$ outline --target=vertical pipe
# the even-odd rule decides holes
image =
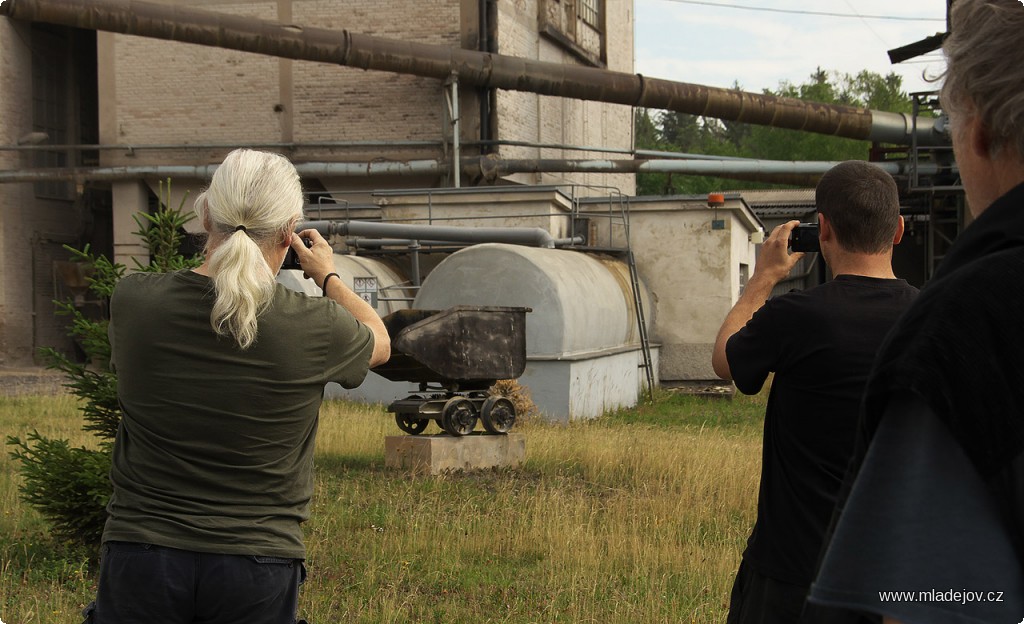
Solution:
[[[278,57],[278,101],[274,108],[277,113],[279,124],[280,140],[285,143],[290,143],[294,141],[294,80],[293,69],[294,65],[292,59]],[[292,0],[278,0],[277,9],[279,22],[283,24],[292,23]]]
[[[410,275],[413,286],[417,288],[421,286],[421,281],[419,257],[419,253],[421,246],[418,240],[412,240],[409,245],[411,266]]]
[[[458,81],[458,76],[454,72],[450,80],[451,90],[452,112],[453,156],[453,161],[452,168],[454,175],[454,188],[460,188],[461,177],[460,131],[461,133],[459,104]]]
[[[478,87],[479,105],[479,122],[480,126],[479,135],[481,142],[491,141],[490,126],[490,96],[491,90],[485,87]],[[479,52],[490,52],[489,45],[488,10],[488,0],[478,0],[478,43],[477,48]],[[481,149],[481,153],[489,153],[490,147],[486,145]]]
[[[37,249],[41,241],[41,237],[38,231],[34,232],[30,240],[30,255],[31,271],[30,275],[31,283],[30,291],[31,305],[31,347],[34,354],[39,347],[38,340],[38,312],[36,298],[36,282],[37,276],[36,263],[37,259],[36,255]],[[56,298],[56,287],[53,292]]]

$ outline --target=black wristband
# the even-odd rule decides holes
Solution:
[[[336,278],[341,279],[338,273],[330,273],[325,277],[321,287],[325,296],[326,294],[326,289],[329,281],[332,277]]]

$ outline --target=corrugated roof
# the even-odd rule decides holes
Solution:
[[[795,218],[802,217],[811,213],[815,212],[815,206],[799,205],[793,206],[775,206],[767,208],[760,206],[755,206],[751,208],[756,215],[763,220],[771,220],[777,218]]]
[[[740,191],[740,195],[750,208],[760,219],[769,221],[780,219],[800,218],[814,211],[816,206],[814,188],[808,189],[779,189]]]
[[[809,188],[807,189],[778,189],[760,190],[738,191],[750,207],[793,206],[801,205],[815,206],[815,189]]]

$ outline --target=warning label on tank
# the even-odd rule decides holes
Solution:
[[[373,307],[377,307],[378,297],[378,282],[376,277],[353,277],[353,291],[361,298]]]

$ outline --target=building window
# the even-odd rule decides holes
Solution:
[[[601,30],[601,4],[602,0],[580,0],[580,16],[583,22],[595,29]]]
[[[586,64],[597,67],[605,67],[607,62],[604,4],[605,0],[542,0],[538,3],[539,11],[538,27],[542,36],[560,46]]]

